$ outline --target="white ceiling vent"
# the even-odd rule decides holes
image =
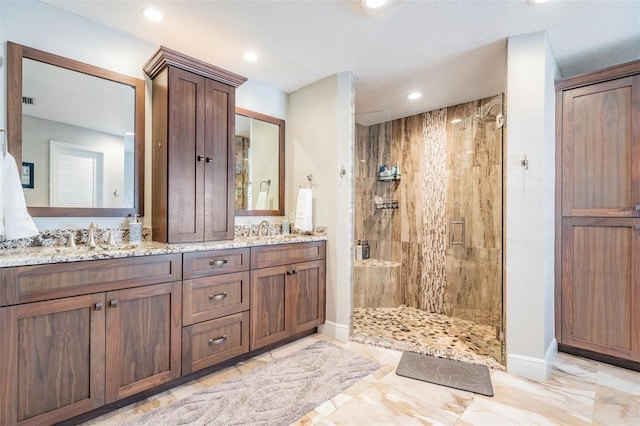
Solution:
[[[22,103],[26,105],[35,105],[35,98],[31,97],[23,96],[22,99]]]

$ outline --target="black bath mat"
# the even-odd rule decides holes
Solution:
[[[461,361],[451,360],[405,351],[396,370],[396,374],[402,376],[449,387],[472,392],[492,397],[494,395],[490,377],[490,372],[486,366],[466,363]]]

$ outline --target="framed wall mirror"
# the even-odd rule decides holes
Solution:
[[[143,215],[144,163],[144,81],[101,68],[7,41],[7,132],[9,149],[18,164],[30,164],[33,175],[31,185],[23,188],[29,213],[33,216],[93,216],[97,217]]]
[[[236,107],[235,126],[235,198],[236,216],[284,216],[284,177],[285,151],[284,147],[285,133],[285,121],[262,114]]]

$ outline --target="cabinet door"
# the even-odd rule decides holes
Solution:
[[[234,88],[207,78],[205,86],[205,123],[204,154],[205,158],[204,179],[204,241],[234,239],[235,189],[235,162],[233,156],[233,152],[235,113],[235,92]]]
[[[104,404],[105,357],[104,338],[105,317],[103,308],[104,294],[96,294],[21,305],[0,309],[0,358],[2,365],[0,372],[0,424],[49,424],[58,422],[98,407]]]
[[[610,81],[565,91],[563,95],[562,137],[563,145],[562,153],[563,195],[562,208],[563,216],[600,217],[631,217],[640,215],[636,208],[640,203],[640,75]]]
[[[613,219],[585,218],[564,219],[563,232],[562,306],[562,343],[584,349],[621,358],[640,361],[640,261],[638,257],[640,250],[640,231],[635,229],[640,220],[623,218]]]
[[[106,398],[107,403],[129,396],[169,381],[180,376],[181,356],[181,283],[175,282],[110,292],[106,296],[106,357],[107,361]]]
[[[290,269],[293,273],[291,276],[291,306],[292,334],[296,334],[316,327],[324,322],[325,318],[325,276],[324,261],[315,261],[292,265]]]
[[[288,297],[288,278],[290,272],[287,266],[276,267],[257,270],[251,272],[251,288],[250,305],[251,319],[250,324],[251,350],[285,339],[291,335],[290,305]]]
[[[202,241],[204,236],[204,171],[205,167],[204,148],[204,139],[205,105],[204,98],[205,78],[170,66],[169,70],[168,143],[168,184],[167,188],[168,206],[168,242],[189,242]]]

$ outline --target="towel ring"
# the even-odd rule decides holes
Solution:
[[[7,131],[4,129],[0,129],[0,133],[3,133],[4,140],[2,146],[2,151],[3,157],[6,157],[6,155],[8,151],[8,140]]]
[[[263,192],[263,186],[261,185],[265,184],[267,185],[266,190],[267,194],[269,191],[271,181],[269,178],[268,180],[262,181],[260,184],[260,189],[259,187],[260,192]]]

